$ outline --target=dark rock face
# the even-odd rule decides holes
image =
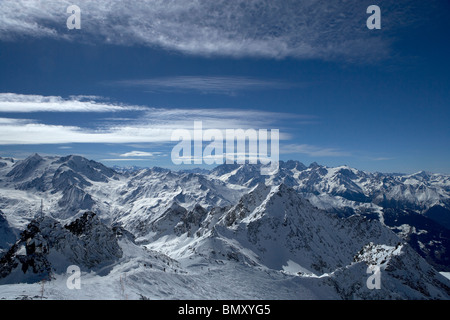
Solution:
[[[2,251],[9,249],[11,245],[15,243],[16,239],[16,237],[13,231],[5,217],[2,211],[0,209],[0,256],[2,255]]]
[[[21,234],[19,240],[0,258],[0,283],[18,282],[17,280],[24,282],[34,282],[50,278],[53,272],[64,272],[69,265],[75,264],[86,270],[93,269],[114,261],[122,256],[122,252],[117,240],[117,231],[103,224],[93,212],[88,212],[65,227],[61,223],[49,217],[40,217],[32,220]]]

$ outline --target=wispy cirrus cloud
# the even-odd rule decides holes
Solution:
[[[24,37],[61,39],[71,41],[98,42],[121,45],[141,45],[190,54],[206,56],[253,57],[314,59],[375,60],[389,57],[392,39],[381,33],[369,35],[365,26],[367,6],[374,4],[370,1],[349,1],[341,0],[333,1],[305,0],[282,1],[262,0],[207,0],[197,1],[175,0],[137,0],[133,1],[107,0],[99,1],[79,0],[75,3],[81,8],[82,22],[81,32],[68,32],[65,23],[68,16],[66,9],[72,1],[49,0],[33,1],[27,0],[3,1],[0,13],[0,39],[12,41]],[[383,29],[388,31],[407,26],[415,25],[439,12],[440,1],[435,0],[423,1],[398,0],[394,1],[380,0],[376,3],[382,8]]]
[[[59,148],[70,148],[70,144],[79,143],[118,144],[142,146],[143,145],[164,146],[173,145],[172,136],[175,129],[187,129],[194,138],[193,131],[196,124],[201,123],[201,130],[215,129],[221,131],[224,137],[227,129],[276,129],[287,120],[301,122],[315,120],[315,116],[256,110],[231,109],[209,109],[205,108],[185,109],[151,108],[109,104],[105,102],[101,105],[90,97],[87,107],[79,108],[79,111],[90,112],[96,112],[116,110],[139,110],[138,116],[134,118],[102,119],[97,124],[93,123],[88,127],[83,127],[72,125],[62,125],[48,124],[28,117],[34,112],[38,111],[59,112],[74,111],[73,106],[78,106],[86,97],[73,97],[68,100],[57,97],[30,96],[11,94],[1,95],[0,111],[10,112],[11,106],[18,107],[24,102],[27,106],[27,118],[20,118],[0,117],[0,145],[39,145],[50,144],[63,145]],[[281,146],[280,152],[286,154],[301,153],[319,157],[336,156],[345,156],[349,154],[338,149],[323,148],[305,144],[288,144]],[[162,156],[161,152],[154,152],[135,150],[120,154],[115,154],[114,158],[107,161],[138,161]],[[289,130],[281,130],[279,137],[282,142],[292,139]],[[72,109],[68,110],[70,105]]]
[[[105,112],[128,111],[146,111],[145,107],[106,103],[97,101],[100,97],[92,96],[71,96],[68,100],[58,96],[28,95],[12,93],[0,93],[0,112],[7,113],[21,113],[44,112]]]
[[[203,130],[212,129],[248,129],[273,128],[285,119],[296,119],[303,120],[309,116],[254,110],[228,109],[209,109],[205,108],[185,109],[152,108],[112,104],[93,100],[85,101],[83,97],[78,100],[74,97],[68,100],[60,97],[50,97],[35,95],[21,95],[9,93],[10,94],[0,94],[0,113],[27,113],[27,118],[0,117],[0,145],[21,145],[87,143],[170,143],[173,130],[182,128],[193,131],[195,122],[201,122]],[[30,119],[30,115],[34,112],[94,112],[127,111],[131,110],[140,112],[133,118],[102,119],[98,122],[91,123],[89,127],[82,127],[74,125],[47,124],[34,119]],[[289,139],[289,134],[280,134],[280,139]]]
[[[154,152],[136,151],[131,151],[120,155],[120,157],[126,157],[124,158],[133,157],[151,157],[162,154],[160,153],[162,152]]]
[[[57,125],[50,125],[30,120],[26,121],[22,119],[0,118],[0,145],[22,145],[26,144],[30,145],[51,144],[90,143],[105,143],[162,142],[170,141],[171,134],[173,130],[168,127],[164,128],[160,128],[150,127],[145,125],[125,124],[113,126],[105,126],[94,128],[85,128],[77,126]]]
[[[90,96],[88,102],[84,101],[86,97],[72,97],[68,99],[63,99],[59,97],[47,97],[32,95],[0,94],[0,111],[11,112],[11,107],[20,108],[22,103],[27,107],[22,109],[22,113],[28,112],[28,118],[16,118],[0,117],[0,145],[45,145],[49,144],[62,145],[61,148],[70,148],[70,144],[80,143],[93,144],[143,144],[161,147],[175,144],[172,135],[174,130],[183,128],[189,131],[194,139],[193,131],[200,122],[201,130],[215,129],[221,131],[224,137],[227,129],[265,129],[270,130],[276,128],[287,120],[301,122],[311,120],[315,121],[315,116],[256,110],[228,109],[210,109],[204,108],[188,109],[148,108],[109,104],[103,101],[101,105]],[[134,118],[102,119],[97,125],[93,123],[90,127],[83,127],[72,125],[62,125],[48,124],[29,118],[32,113],[37,111],[58,112],[74,111],[75,106],[82,106],[76,110],[87,112],[96,112],[116,110],[134,110],[139,111],[139,116]],[[306,144],[281,144],[280,154],[306,154],[316,157],[335,157],[348,156],[348,153],[337,149],[319,147]],[[102,161],[142,161],[164,156],[161,152],[135,150],[115,155]],[[293,138],[288,132],[281,131],[279,137],[281,141],[287,141]],[[238,158],[243,155],[235,154]],[[246,155],[251,159],[252,155]]]
[[[51,125],[32,120],[17,119],[9,118],[0,118],[0,145],[22,145],[27,144],[31,145],[48,144],[92,143],[106,143],[115,144],[138,143],[167,143],[172,141],[172,134],[175,129],[184,128],[192,132],[195,117],[190,122],[188,119],[167,121],[168,122],[157,125],[154,118],[151,122],[146,122],[142,120],[117,124],[102,124],[101,126],[93,128],[87,128],[78,126],[56,125]],[[217,129],[221,130],[239,128],[241,122],[237,119],[233,122],[224,123],[219,116],[214,119],[210,119],[202,128],[204,130],[213,129]],[[281,140],[290,138],[289,134],[285,133],[280,135]]]
[[[191,128],[194,121],[202,121],[205,129],[212,128],[220,129],[225,128],[266,128],[275,123],[287,120],[293,123],[313,123],[317,120],[315,116],[306,114],[298,114],[246,109],[220,108],[160,108],[112,103],[101,97],[93,96],[72,96],[65,98],[58,96],[31,95],[11,93],[0,93],[0,113],[22,113],[30,114],[38,112],[60,113],[71,112],[98,113],[132,111],[139,112],[139,117],[111,117],[102,119],[107,123],[116,123],[107,125],[111,127],[119,127],[124,123],[131,123],[138,126],[145,126],[152,125],[158,128]],[[20,121],[30,124],[35,123],[28,119],[18,119],[0,118],[0,124],[5,124],[12,121],[16,124]]]
[[[218,94],[233,95],[239,92],[246,91],[256,91],[269,89],[273,90],[276,89],[281,90],[299,86],[299,84],[292,84],[281,80],[271,79],[260,79],[247,77],[229,76],[178,76],[174,77],[168,77],[144,79],[134,79],[110,82],[106,84],[115,86],[132,87],[140,88],[147,91],[158,92],[198,92],[206,94]]]
[[[288,120],[292,123],[313,123],[317,120],[315,116],[306,114],[294,114],[286,112],[280,112],[245,109],[223,108],[197,108],[187,109],[175,108],[171,109],[165,108],[150,108],[140,120],[144,122],[157,124],[161,127],[168,126],[172,126],[175,124],[180,128],[192,128],[194,121],[201,121],[204,129],[229,129],[240,128],[245,129],[272,128],[276,125],[280,126]]]
[[[99,159],[99,161],[106,162],[118,162],[122,161],[126,162],[143,161],[149,161],[149,159],[147,158],[105,158],[103,159]]]
[[[116,158],[109,158],[101,159],[101,161],[110,162],[127,162],[142,161],[146,161],[151,160],[157,157],[161,157],[167,155],[161,152],[152,152],[138,151],[134,150],[136,151],[132,151],[118,155],[120,157]],[[117,157],[117,154],[110,154],[112,155],[116,155]]]

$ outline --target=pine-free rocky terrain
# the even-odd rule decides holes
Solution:
[[[408,175],[398,174],[369,173],[345,166],[330,168],[314,163],[308,166],[296,161],[280,162],[278,171],[272,175],[261,175],[260,165],[223,164],[211,170],[173,171],[161,168],[129,169],[110,168],[80,156],[46,157],[35,154],[23,160],[0,158],[0,299],[450,299],[450,281],[447,277],[450,271],[450,176],[423,172]],[[80,270],[80,289],[72,289],[67,285],[70,275],[66,268],[76,265]],[[378,287],[371,286],[375,274],[370,270],[379,270]]]

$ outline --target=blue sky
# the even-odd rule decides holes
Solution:
[[[1,1],[0,32],[0,156],[25,157],[32,153],[65,155],[77,154],[112,165],[160,166],[178,168],[171,162],[170,152],[176,143],[169,140],[171,130],[191,127],[194,121],[203,121],[205,128],[280,129],[280,158],[298,160],[308,165],[314,161],[329,166],[348,165],[362,170],[411,173],[422,170],[449,174],[450,139],[450,64],[449,21],[450,5],[448,1],[263,1],[97,1],[48,1]],[[375,3],[381,7],[381,30],[370,30],[366,27],[367,7]],[[77,4],[81,10],[81,30],[68,30],[66,7]]]

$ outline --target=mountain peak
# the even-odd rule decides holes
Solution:
[[[5,176],[10,177],[11,177],[16,181],[24,179],[28,177],[34,173],[39,165],[45,160],[38,154],[36,153],[32,155],[23,160],[18,162],[14,165],[12,170]]]
[[[55,163],[60,165],[58,170],[62,170],[67,167],[71,169],[76,173],[84,176],[93,181],[107,182],[107,178],[111,178],[115,174],[114,170],[105,166],[101,163],[91,160],[89,160],[81,156],[77,155],[71,155],[59,158]]]
[[[283,193],[296,193],[294,189],[288,186],[284,183],[283,182],[275,188],[279,191],[278,192],[285,194]]]
[[[85,212],[82,216],[71,223],[65,226],[65,228],[72,232],[74,234],[79,236],[80,235],[84,233],[94,225],[100,223],[94,212],[88,211],[89,212]]]
[[[37,153],[34,153],[34,154],[28,157],[27,159],[31,159],[40,160],[44,159]]]
[[[279,164],[281,168],[284,168],[290,170],[296,169],[300,171],[303,170],[305,170],[307,168],[302,162],[294,160],[288,160],[286,161],[280,161]]]
[[[425,171],[421,170],[423,171],[420,171],[410,175],[410,177],[415,177],[426,178],[424,179],[431,177],[429,176],[433,174],[432,173]]]
[[[316,162],[314,162],[310,164],[308,168],[313,168],[311,169],[315,168],[322,167]]]

